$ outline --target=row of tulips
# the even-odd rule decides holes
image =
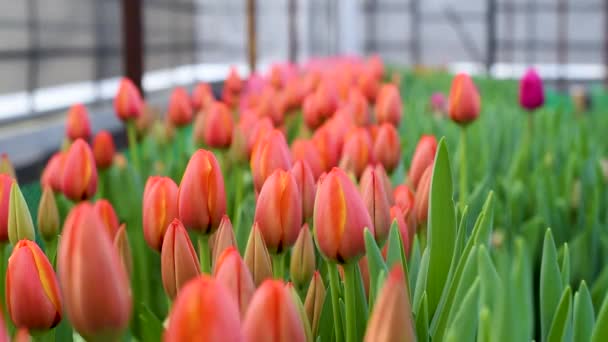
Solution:
[[[452,170],[445,141],[423,134],[410,158],[407,175],[393,187],[396,171],[403,168],[401,127],[404,115],[399,76],[386,83],[384,65],[377,56],[366,60],[347,58],[315,60],[303,66],[275,65],[265,77],[254,75],[243,81],[234,69],[228,75],[220,99],[215,98],[208,84],[198,84],[191,95],[183,88],[176,88],[171,94],[164,122],[157,118],[128,79],[122,79],[114,103],[117,116],[126,123],[129,142],[129,159],[117,152],[109,132],[101,131],[92,139],[86,106],[74,105],[68,112],[65,148],[50,159],[40,178],[43,191],[37,214],[38,246],[32,216],[14,174],[0,175],[0,232],[4,232],[2,248],[12,248],[4,282],[7,331],[42,339],[71,340],[77,335],[87,340],[108,341],[128,337],[144,341],[314,341],[331,341],[490,340],[514,337],[533,339],[532,276],[525,243],[516,242],[513,264],[501,262],[510,252],[498,249],[490,256],[498,235],[493,234],[494,195],[490,192],[472,230],[467,228],[467,198],[472,188],[467,181],[467,163],[460,162],[459,206],[453,204]],[[542,299],[540,339],[564,339],[571,331],[600,341],[607,335],[608,303],[597,309],[597,324],[583,325],[561,313],[573,292],[567,280],[570,265],[565,255],[559,264],[549,230],[543,250],[540,294]],[[454,78],[448,100],[434,96],[431,103],[461,127],[460,159],[466,160],[467,132],[480,113],[480,95],[471,77],[461,73]],[[542,82],[532,70],[521,80],[520,105],[533,112],[544,103]],[[513,288],[518,307],[508,306],[498,291]],[[574,296],[595,316],[590,296],[578,290]],[[519,324],[515,312],[527,315]],[[512,322],[517,328],[510,330],[505,322]]]

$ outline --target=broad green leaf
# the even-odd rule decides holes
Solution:
[[[490,191],[486,200],[483,207],[482,211],[477,220],[476,225],[478,228],[475,232],[474,239],[476,244],[484,244],[489,246],[489,244],[493,226],[494,214],[494,196],[493,191]]]
[[[429,341],[429,335],[428,328],[429,324],[428,311],[428,302],[426,292],[421,295],[421,299],[420,301],[419,306],[416,310],[415,320],[416,318],[415,326],[416,324],[416,333],[418,341],[421,342]]]
[[[599,312],[597,316],[597,320],[592,334],[591,341],[594,342],[603,342],[608,341],[608,293],[604,299],[603,303]]]
[[[355,294],[356,306],[356,314],[357,322],[367,322],[368,318],[368,305],[363,282],[360,269],[358,264],[355,265],[356,279],[356,290]],[[363,337],[366,328],[362,325],[357,325],[358,329],[358,336]]]
[[[490,338],[492,331],[490,310],[486,307],[482,306],[480,310],[479,316],[479,320],[478,325],[479,323],[477,338],[477,342],[482,342],[491,341],[491,338]]]
[[[140,310],[138,310],[141,322],[143,327],[146,327],[141,329],[142,337],[142,342],[151,342],[158,341],[162,334],[164,329],[162,323],[150,310],[146,305],[140,305]]]
[[[466,239],[467,236],[466,231],[467,229],[466,224],[469,206],[465,206],[463,210],[461,219],[457,233],[457,236],[455,245],[454,256],[452,259],[452,264],[450,270],[454,269],[459,261],[463,251],[465,247]]]
[[[595,316],[590,293],[584,280],[583,279],[578,291],[574,296],[573,326],[574,331],[573,336],[573,341],[590,341],[595,321]]]
[[[569,327],[572,323],[571,317],[572,311],[572,296],[571,289],[568,285],[564,291],[562,295],[558,306],[552,321],[551,327],[548,334],[547,342],[559,342],[563,341],[566,337]]]
[[[383,259],[382,255],[378,246],[374,238],[368,229],[365,229],[364,235],[369,275],[370,279],[377,279],[380,272],[383,271],[387,273],[389,272]],[[370,286],[370,294],[372,294],[370,297],[376,298],[378,289],[375,283],[371,281]],[[370,309],[373,305],[373,303],[370,303]]]
[[[502,292],[502,283],[490,256],[485,246],[481,245],[478,251],[478,263],[480,279],[481,280],[480,293],[482,304],[490,309],[493,314],[496,305],[496,301]]]
[[[557,259],[557,253],[553,239],[551,229],[547,229],[543,246],[543,253],[541,262],[540,285],[540,308],[541,332],[542,340],[546,340],[549,332],[549,329],[553,320],[553,316],[558,306],[562,290],[562,281]]]
[[[594,306],[596,312],[599,312],[604,299],[605,295],[608,291],[608,263],[603,269],[598,277],[593,284],[591,288],[591,295]]]
[[[402,265],[402,268],[405,264],[405,257],[402,253],[403,244],[402,243],[401,235],[398,228],[396,220],[394,220],[390,228],[388,241],[386,242],[387,246],[387,250],[386,265],[388,269],[392,269],[392,266],[398,263]]]
[[[560,251],[561,261],[561,268],[560,268],[562,279],[562,284],[564,287],[569,285],[570,283],[570,254],[569,250],[568,245],[569,244],[565,243]]]
[[[320,317],[319,318],[318,338],[321,338],[322,341],[331,341],[335,340],[335,334],[333,322],[332,302],[332,298],[331,287],[327,287],[326,294]]]
[[[417,282],[418,272],[420,266],[421,258],[421,252],[419,240],[418,235],[414,235],[414,240],[412,246],[408,267],[408,271],[410,290],[413,294],[413,291]]]
[[[456,238],[456,221],[453,197],[453,190],[451,168],[445,138],[442,138],[439,143],[434,164],[429,196],[428,233],[429,261],[426,285],[428,300],[429,315],[433,315],[438,304],[446,282],[452,260]]]
[[[476,278],[471,287],[470,287],[453,319],[450,323],[447,331],[446,338],[447,341],[472,341],[475,337],[476,332],[478,325],[479,299],[479,292],[480,282],[479,278]]]
[[[526,245],[522,238],[515,239],[515,257],[511,273],[511,286],[507,285],[509,292],[509,298],[503,297],[503,301],[510,306],[512,314],[511,319],[519,323],[518,328],[511,332],[511,327],[503,325],[500,337],[504,337],[511,336],[514,341],[529,341],[533,339],[534,318],[534,314],[532,274],[529,256],[527,252]]]
[[[428,268],[429,257],[428,248],[424,250],[421,260],[419,272],[416,284],[414,290],[413,307],[416,308],[420,307],[420,302],[422,299],[422,294],[426,292],[425,287],[426,289],[426,284]],[[428,297],[427,299],[427,305],[428,303]]]

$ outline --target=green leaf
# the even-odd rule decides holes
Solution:
[[[378,279],[378,276],[381,271],[388,273],[388,270],[385,263],[383,259],[379,248],[374,238],[368,229],[366,228],[364,232],[365,245],[366,249],[366,256],[367,258],[369,275],[370,279]],[[370,298],[376,298],[379,290],[374,282],[370,282]],[[370,308],[373,307],[373,303],[374,302],[370,303]]]
[[[400,232],[399,231],[396,220],[394,220],[390,227],[389,236],[387,243],[387,252],[386,265],[388,269],[392,269],[393,265],[398,263],[406,267],[405,257],[402,253],[403,246]]]
[[[417,308],[420,306],[420,302],[422,299],[422,294],[426,292],[425,287],[426,289],[426,283],[428,268],[429,256],[428,249],[425,249],[422,256],[420,264],[419,274],[417,280],[414,290],[413,307]],[[428,297],[427,300],[428,303]]]
[[[522,238],[516,238],[515,243],[515,257],[511,273],[511,284],[508,288],[509,297],[503,297],[503,304],[509,305],[512,314],[511,318],[512,322],[519,322],[518,329],[511,330],[512,327],[503,325],[500,337],[506,338],[510,335],[514,341],[530,341],[533,337],[534,313],[533,309],[534,305],[532,296],[533,292],[532,275],[529,256],[527,252],[526,245]]]
[[[574,296],[573,326],[574,331],[573,336],[573,341],[590,341],[595,321],[595,316],[590,293],[584,280],[583,279],[578,291]]]
[[[454,251],[456,238],[456,221],[453,197],[453,190],[451,168],[445,138],[442,138],[439,143],[435,160],[430,188],[429,199],[428,232],[429,261],[426,285],[428,300],[429,315],[433,315],[439,303],[441,295],[447,279]]]
[[[421,301],[420,299],[419,307],[415,310],[417,314],[415,315],[416,323],[415,321],[416,329],[416,333],[418,341],[421,342],[429,341],[428,322],[429,321],[428,314],[428,302],[426,292],[423,292],[421,296]]]
[[[553,320],[553,316],[558,306],[562,289],[562,281],[557,259],[557,253],[553,239],[551,229],[547,229],[545,236],[543,247],[543,253],[541,263],[540,286],[540,309],[541,331],[542,340],[546,340],[549,332],[550,325]]]
[[[470,287],[453,319],[450,323],[447,331],[446,338],[447,341],[472,341],[475,337],[476,332],[478,325],[479,297],[478,291],[479,293],[480,282],[479,278],[476,278],[471,287]]]
[[[571,317],[572,296],[571,289],[568,285],[563,292],[558,306],[552,321],[551,327],[548,334],[547,342],[559,342],[563,341],[566,337],[568,329],[572,322]]]
[[[331,341],[335,340],[334,331],[333,319],[332,304],[332,296],[331,287],[328,286],[321,313],[319,319],[318,337],[323,341]]]
[[[608,263],[603,269],[598,277],[592,286],[591,291],[591,295],[595,310],[599,313],[605,295],[608,291]]]
[[[502,283],[490,256],[485,246],[481,245],[478,251],[478,260],[479,274],[481,278],[481,287],[480,291],[482,299],[482,304],[488,307],[492,313],[496,305],[496,301],[502,292]]]
[[[239,207],[236,220],[234,223],[235,237],[240,254],[244,255],[248,239],[253,223],[253,218],[255,214],[255,198],[253,193],[251,193],[245,197]]]
[[[364,287],[360,269],[358,264],[354,264],[356,276],[355,300],[356,314],[357,322],[367,322],[368,318],[368,305],[367,301]],[[365,331],[365,326],[362,324],[357,324],[358,331],[358,335],[362,339],[364,335]]]
[[[604,299],[603,303],[599,312],[597,318],[596,324],[593,331],[591,339],[592,342],[599,342],[608,341],[608,293]]]
[[[491,316],[490,311],[486,306],[482,306],[480,310],[479,317],[479,324],[477,338],[477,342],[481,342],[492,341],[490,337],[492,332],[491,320]]]
[[[420,266],[421,258],[421,253],[419,240],[417,235],[415,235],[410,254],[410,257],[408,267],[409,287],[412,293],[417,282],[418,272]]]
[[[493,226],[494,214],[494,195],[493,191],[490,191],[487,197],[482,210],[476,222],[477,229],[475,231],[474,240],[476,244],[484,244],[489,246],[489,244]]]
[[[568,245],[567,243],[564,243],[563,247],[560,251],[561,261],[561,268],[560,268],[562,279],[562,284],[564,287],[569,285],[570,283],[570,254],[569,250]]]
[[[145,327],[142,331],[142,342],[148,342],[159,341],[159,339],[162,335],[163,331],[163,325],[161,321],[157,318],[147,306],[142,304],[140,305],[139,316],[143,327]]]

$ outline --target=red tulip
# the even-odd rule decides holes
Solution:
[[[382,245],[388,236],[390,229],[391,222],[390,215],[390,208],[385,188],[382,174],[374,168],[369,175],[369,177],[364,178],[360,184],[362,197],[373,224],[375,236],[375,239],[380,246]]]
[[[250,303],[247,313],[243,322],[243,329],[246,341],[291,342],[304,342],[306,339],[304,329],[295,304],[288,289],[284,285],[281,281],[273,280],[266,280],[255,293]]]
[[[200,274],[200,268],[198,259],[188,234],[184,226],[178,219],[174,219],[167,227],[162,245],[161,256],[161,270],[163,287],[169,298],[174,299],[184,285],[190,280]]]
[[[527,110],[531,111],[536,109],[540,107],[544,104],[544,89],[542,80],[534,69],[530,67],[526,72],[520,82],[519,95],[519,102],[521,107]]]
[[[275,170],[280,169],[286,171],[290,169],[292,165],[290,152],[285,137],[281,131],[275,129],[264,136],[256,145],[252,153],[250,164],[253,176],[253,180],[256,191],[260,192],[265,181]]]
[[[96,165],[98,169],[104,169],[109,168],[112,164],[116,148],[112,136],[108,131],[103,130],[98,132],[94,139],[93,146],[93,152]]]
[[[6,303],[9,314],[16,326],[37,330],[45,330],[53,328],[62,320],[62,308],[61,297],[58,284],[54,270],[44,253],[35,242],[27,240],[20,240],[14,248],[8,262],[8,267],[6,275]]]
[[[364,70],[360,75],[358,79],[357,85],[362,94],[364,94],[367,99],[371,102],[375,102],[380,85],[379,80],[373,71],[368,70]]]
[[[245,129],[250,129],[250,132],[247,138],[247,144],[248,158],[250,158],[253,152],[254,148],[259,142],[263,141],[263,138],[270,132],[272,132],[274,127],[271,120],[266,117],[264,118],[258,119],[249,127],[245,127]]]
[[[214,270],[214,276],[217,281],[224,285],[226,289],[230,292],[239,307],[241,318],[244,318],[246,312],[252,297],[255,291],[255,285],[251,274],[249,270],[241,257],[235,247],[228,247],[219,257]]]
[[[351,88],[348,98],[348,104],[351,109],[355,123],[360,126],[368,126],[371,120],[369,106],[367,98],[356,88]]]
[[[380,126],[373,144],[373,153],[375,160],[383,165],[386,171],[390,173],[398,166],[400,160],[401,152],[400,141],[398,133],[396,129],[392,124],[385,123]]]
[[[143,227],[144,238],[150,247],[160,252],[166,230],[168,226],[178,215],[178,188],[171,178],[167,177],[151,177],[146,184],[146,188],[144,192],[142,209]]]
[[[414,194],[407,185],[400,185],[395,188],[393,195],[394,199],[395,205],[399,207],[406,217],[410,212],[414,206]]]
[[[41,187],[50,186],[54,192],[62,192],[63,172],[63,166],[65,161],[66,153],[61,152],[57,152],[50,158],[42,173],[41,178]]]
[[[258,223],[259,227],[269,251],[279,253],[285,251],[295,243],[302,224],[302,199],[294,176],[288,172],[278,169],[277,168],[268,178],[264,183],[257,201],[254,222]]]
[[[309,94],[304,100],[302,107],[302,113],[304,122],[309,129],[313,130],[319,127],[323,123],[324,117],[322,116],[321,109],[318,103],[317,98],[314,94]]]
[[[0,243],[6,243],[8,240],[8,221],[9,211],[10,195],[13,179],[7,175],[0,174]]]
[[[169,120],[174,126],[179,127],[187,125],[192,121],[193,112],[189,96],[185,88],[181,87],[175,87],[172,92],[169,100],[168,117]]]
[[[295,139],[291,145],[291,151],[293,158],[295,162],[299,161],[303,161],[307,164],[311,171],[315,180],[317,180],[321,174],[325,169],[323,162],[319,154],[317,147],[312,140],[299,139]]]
[[[200,82],[195,86],[193,91],[191,99],[192,105],[195,111],[205,110],[211,103],[215,101],[212,89],[208,83]]]
[[[259,117],[266,117],[270,118],[275,126],[280,126],[283,122],[284,116],[284,112],[277,105],[277,100],[278,96],[276,91],[271,88],[266,88],[261,94],[258,100],[256,108]]]
[[[86,140],[90,139],[91,131],[87,108],[81,104],[76,104],[71,106],[67,113],[66,130],[66,135],[69,139],[73,141],[79,138]]]
[[[405,219],[406,215],[402,212],[401,208],[397,206],[393,206],[390,210],[390,214],[391,220],[396,220],[397,224],[401,237],[402,242],[406,257],[409,259],[412,241],[413,241],[415,233],[414,229],[410,228],[407,223]],[[386,244],[383,250],[383,254],[386,256],[388,247]]]
[[[233,66],[234,67],[231,67],[228,75],[225,81],[224,86],[225,89],[232,93],[236,93],[236,94],[240,93],[243,87],[243,82],[240,77],[237,69]]]
[[[426,222],[428,217],[429,197],[430,188],[433,171],[433,164],[430,164],[424,172],[420,180],[419,186],[415,193],[415,197],[414,208],[416,221],[418,224]]]
[[[133,265],[131,249],[129,244],[128,237],[126,229],[126,224],[122,223],[120,226],[114,238],[113,243],[119,254],[119,256],[128,275],[132,274]]]
[[[330,79],[326,79],[321,82],[317,87],[314,95],[316,98],[318,109],[322,117],[330,117],[337,110],[338,104],[338,95],[336,87],[334,83]]]
[[[330,126],[326,123],[317,129],[313,135],[312,140],[316,147],[326,171],[329,171],[333,167],[337,166],[339,161],[342,150],[343,141],[332,130]]]
[[[132,308],[131,294],[128,277],[117,250],[108,235],[99,233],[103,229],[103,223],[91,204],[84,202],[76,206],[72,209],[65,222],[57,256],[58,271],[63,298],[70,322],[80,335],[88,339],[97,339],[108,340],[117,339],[128,325]]]
[[[372,55],[366,60],[365,65],[366,70],[368,70],[372,75],[378,79],[381,79],[384,73],[384,65],[382,60],[380,56],[378,55]]]
[[[479,116],[480,106],[480,97],[477,89],[471,78],[466,74],[460,73],[453,79],[449,97],[449,115],[452,120],[460,124],[467,124],[475,120]]]
[[[363,128],[356,128],[349,133],[345,138],[342,153],[342,158],[340,162],[340,167],[346,171],[353,172],[356,178],[359,178],[368,164],[374,161],[371,138],[368,132]]]
[[[140,92],[131,80],[123,77],[121,80],[117,93],[114,99],[114,108],[117,115],[120,120],[125,121],[132,119],[137,119],[142,114],[143,108],[143,101]]]
[[[388,122],[398,127],[402,116],[402,100],[396,85],[392,84],[385,84],[380,89],[378,93],[375,107],[376,113],[376,119],[378,123],[383,123]]]
[[[167,329],[164,334],[163,341],[168,342],[195,341],[218,342],[243,342],[243,336],[239,316],[239,310],[236,302],[225,287],[217,280],[205,275],[200,275],[186,284],[180,292],[174,303],[169,316]]]
[[[316,182],[311,170],[307,163],[299,160],[294,165],[290,171],[296,181],[301,198],[302,206],[302,217],[304,221],[312,217],[314,208],[314,202],[316,191]]]
[[[199,149],[191,158],[187,166],[181,181],[178,193],[178,211],[180,219],[186,227],[204,233],[211,233],[215,231],[219,225],[221,218],[226,212],[226,196],[223,176],[216,158],[211,152],[201,149]]]
[[[97,171],[93,154],[88,144],[83,139],[77,139],[70,147],[65,158],[62,180],[62,189],[65,196],[74,201],[86,200],[94,195],[97,189]]]
[[[346,174],[338,168],[334,168],[325,176],[320,179],[315,201],[314,220],[314,226],[317,245],[322,254],[329,259],[343,263],[359,257],[365,252],[364,237],[363,230],[367,227],[373,235],[374,228],[365,204],[355,186]]]
[[[117,216],[114,209],[109,201],[105,199],[100,199],[94,204],[94,208],[97,213],[101,219],[107,232],[109,237],[113,241],[120,224]]]
[[[232,139],[233,124],[230,109],[224,104],[220,102],[215,102],[209,106],[207,113],[204,116],[203,135],[205,144],[213,148],[225,148],[230,146]]]
[[[408,182],[414,190],[417,190],[420,179],[425,169],[434,162],[437,146],[437,141],[435,137],[431,135],[424,135],[420,138],[413,155],[408,173]]]
[[[1,153],[0,156],[0,174],[4,174],[9,176],[14,179],[16,179],[16,173],[15,169],[8,156],[9,155],[5,153]]]
[[[364,184],[370,180],[366,180],[372,176],[372,173],[376,173],[379,179],[383,184],[386,195],[387,201],[391,206],[394,202],[393,195],[392,190],[393,192],[392,184],[390,179],[383,167],[382,164],[378,164],[374,165],[368,165],[361,176],[359,183],[360,185]]]

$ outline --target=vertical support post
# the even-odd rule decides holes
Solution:
[[[420,11],[419,0],[410,0],[410,57],[413,65],[418,65],[421,61],[421,50],[420,41],[421,30]]]
[[[508,62],[513,63],[515,59],[514,57],[515,53],[514,43],[515,41],[515,22],[514,17],[515,15],[516,5],[514,0],[508,0],[505,4],[505,26],[504,28],[507,33],[507,41],[509,42],[510,46],[501,51],[501,54],[504,54],[504,60]]]
[[[35,112],[34,90],[38,87],[39,79],[40,47],[39,20],[38,0],[27,0],[27,15],[29,46],[27,78],[27,89],[30,95],[30,99],[28,104],[30,113]]]
[[[485,63],[486,71],[489,75],[492,67],[496,61],[496,22],[497,0],[487,0],[486,3],[486,59]]]
[[[603,11],[604,13],[604,28],[603,43],[604,57],[603,55],[604,63],[604,86],[608,88],[608,1],[604,1]]]
[[[93,36],[94,54],[92,57],[93,61],[92,77],[93,77],[95,92],[95,97],[94,101],[97,102],[101,97],[101,87],[98,81],[102,78],[103,69],[102,65],[106,56],[103,53],[101,49],[102,43],[101,44],[102,34],[100,28],[101,23],[105,15],[105,10],[102,3],[98,1],[95,1],[90,4],[93,18],[91,24],[91,28]]]
[[[142,85],[143,67],[143,23],[142,0],[122,0],[122,25],[123,37],[122,41],[123,45],[122,53],[123,59],[123,67],[124,75],[132,80],[134,84],[138,87],[143,96],[144,94]]]
[[[247,29],[248,63],[250,73],[254,73],[256,71],[257,59],[257,44],[256,21],[256,0],[247,0]]]
[[[297,62],[298,54],[298,35],[296,17],[297,19],[297,0],[288,0],[288,9],[287,13],[288,19],[288,57],[289,61],[293,63]]]
[[[365,8],[366,20],[365,48],[366,55],[367,54],[373,53],[377,52],[377,48],[376,39],[377,35],[376,32],[377,27],[376,22],[376,14],[377,0],[367,0]]]
[[[536,24],[536,0],[527,0],[526,28],[526,64],[532,64],[535,62]]]
[[[558,82],[558,88],[562,90],[566,90],[567,82],[563,72],[568,58],[568,7],[567,0],[559,0],[557,6],[558,17],[557,20],[557,45],[556,56],[559,67]]]

